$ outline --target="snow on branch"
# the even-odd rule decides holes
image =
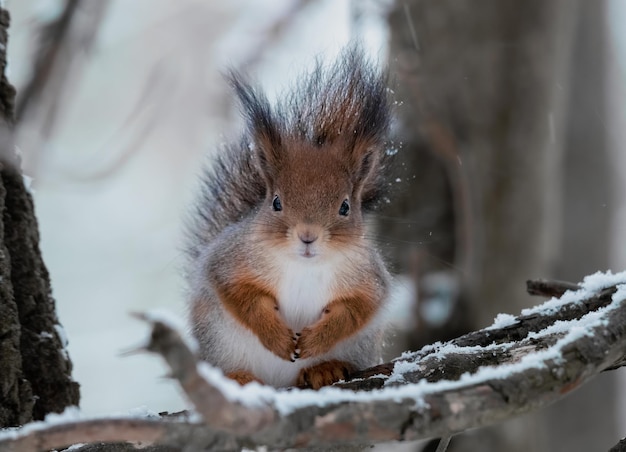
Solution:
[[[624,365],[626,357],[626,274],[621,274],[600,273],[586,278],[580,286],[565,283],[538,281],[529,282],[529,293],[560,296],[532,309],[524,310],[519,317],[500,314],[493,325],[448,342],[430,345],[417,352],[406,353],[391,362],[354,374],[349,381],[316,391],[298,388],[279,390],[253,383],[242,387],[224,378],[220,371],[196,360],[193,350],[167,322],[148,316],[142,317],[152,325],[152,334],[147,349],[162,355],[199,415],[162,417],[158,419],[68,419],[64,422],[30,424],[18,430],[0,433],[0,451],[45,450],[80,443],[133,441],[148,444],[229,450],[264,445],[270,448],[294,448],[343,444],[370,444],[393,440],[408,440],[450,435],[468,429],[492,424],[552,403],[603,371]]]

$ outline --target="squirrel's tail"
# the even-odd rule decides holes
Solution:
[[[201,175],[200,192],[188,222],[187,232],[188,236],[187,242],[188,246],[186,251],[193,260],[206,245],[227,226],[239,222],[246,216],[264,199],[266,188],[256,163],[253,152],[249,147],[249,141],[244,138],[237,144],[225,145],[218,156],[211,163],[210,167],[205,167]]]

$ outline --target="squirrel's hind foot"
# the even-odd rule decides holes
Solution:
[[[323,362],[314,366],[300,370],[297,381],[297,386],[305,386],[316,390],[324,386],[330,385],[341,380],[347,380],[351,372],[355,370],[354,366],[346,362],[337,360],[330,360],[332,361]]]
[[[242,370],[237,370],[239,371],[234,371],[227,374],[226,373],[226,377],[234,380],[242,386],[251,382],[255,381],[264,385],[263,381],[256,377],[255,375],[248,371]]]

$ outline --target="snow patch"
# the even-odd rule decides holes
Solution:
[[[517,318],[510,314],[503,313],[499,313],[495,318],[493,324],[484,330],[500,329],[517,323]]]
[[[40,338],[46,340],[50,340],[54,338],[54,336],[50,333],[46,331],[41,331],[39,335]]]
[[[385,382],[385,386],[391,383],[404,382],[405,380],[404,374],[411,372],[417,371],[419,369],[419,365],[417,363],[408,361],[398,361],[394,363],[394,368],[391,376],[389,376]]]
[[[397,154],[398,153],[398,149],[396,148],[390,148],[385,151],[385,153],[389,156],[393,156]]]
[[[600,272],[585,277],[580,289],[576,291],[567,291],[559,298],[553,298],[540,305],[530,308],[522,310],[521,315],[530,315],[542,312],[547,313],[553,313],[565,304],[575,303],[593,295],[605,288],[622,283],[626,283],[626,271],[614,274],[610,270],[606,272]]]
[[[66,361],[70,361],[68,350],[67,348],[69,343],[65,330],[62,325],[58,324],[55,324],[54,327],[56,332],[59,337],[61,344],[62,347],[60,351]]]
[[[35,190],[32,188],[33,178],[25,174],[22,174],[23,182],[24,186],[28,192],[32,195],[35,193]]]
[[[151,410],[146,406],[138,406],[140,407],[133,408],[128,411],[127,416],[134,418],[160,418],[159,414],[155,411]]]

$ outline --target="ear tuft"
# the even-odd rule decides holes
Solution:
[[[279,122],[275,118],[268,100],[263,92],[246,82],[240,74],[231,70],[226,77],[228,81],[233,88],[240,102],[243,114],[246,120],[253,144],[253,149],[259,161],[262,173],[268,181],[272,180],[276,169],[280,167],[281,148],[282,144]]]
[[[351,145],[348,151],[349,154],[348,159],[355,189],[358,191],[361,198],[371,196],[367,193],[371,190],[376,188],[370,185],[377,185],[377,176],[382,170],[380,151],[380,145],[377,143],[373,144],[367,143],[357,143]]]
[[[379,198],[382,191],[386,158],[384,147],[389,138],[392,119],[392,98],[387,86],[387,72],[367,57],[358,43],[354,43],[342,51],[334,63],[327,65],[318,60],[314,70],[300,79],[296,88],[284,102],[288,128],[300,139],[320,148],[327,146],[337,151],[341,160],[347,164],[355,186],[363,201],[369,205]]]

